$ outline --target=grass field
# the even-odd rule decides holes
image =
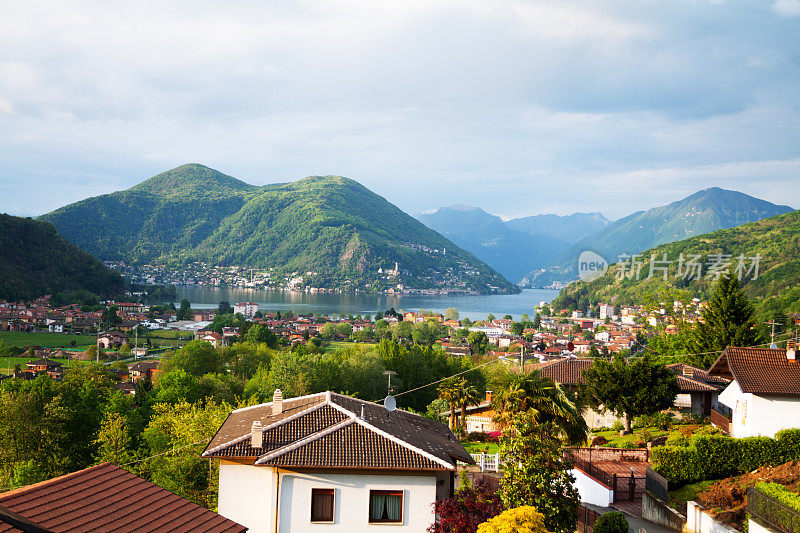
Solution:
[[[377,345],[374,343],[358,343],[338,341],[331,341],[329,346],[327,346],[325,351],[329,353],[333,352],[337,350],[355,347],[372,347]]]
[[[481,442],[462,442],[462,444],[468,453],[479,453],[483,452],[489,454],[494,454],[498,453],[499,449],[499,444],[495,442],[489,442],[485,443]]]
[[[594,435],[605,437],[609,442],[602,446],[609,447],[617,448],[629,446],[640,442],[645,441],[644,436],[641,434],[646,431],[653,438],[667,435],[671,432],[652,427],[645,428],[634,428],[632,433],[620,436],[618,431],[610,430],[600,431],[596,431]]]
[[[0,357],[0,373],[10,375],[13,371],[15,364],[19,364],[24,371],[26,363],[33,359],[26,357]],[[52,360],[61,363],[65,367],[72,364],[65,359],[56,358]]]
[[[96,343],[96,337],[88,335],[69,335],[56,333],[42,332],[27,333],[3,331],[0,335],[6,346],[18,346],[23,347],[36,346],[47,347],[70,348],[72,340],[76,341],[78,348],[82,347],[85,349]]]

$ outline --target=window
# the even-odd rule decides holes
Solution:
[[[403,491],[398,491],[370,490],[369,523],[398,523],[402,522],[403,501]]]
[[[333,522],[334,518],[334,489],[320,489],[312,488],[311,505],[311,522]]]

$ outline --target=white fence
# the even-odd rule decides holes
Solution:
[[[479,466],[481,472],[489,471],[490,472],[498,472],[502,464],[500,458],[499,454],[487,454],[483,452],[479,454],[471,454],[472,458],[476,461],[476,466]]]

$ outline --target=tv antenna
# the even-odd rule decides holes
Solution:
[[[770,348],[777,348],[777,345],[775,343],[775,326],[782,326],[783,324],[776,322],[773,319],[772,321],[766,322],[765,321],[765,325],[770,325],[771,327],[771,341]]]
[[[392,390],[391,377],[394,375],[398,375],[396,372],[389,370],[383,372],[384,375],[388,375],[387,397],[391,395]]]

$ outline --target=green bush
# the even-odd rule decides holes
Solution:
[[[775,483],[761,482],[756,485],[755,488],[783,504],[788,507],[800,512],[800,495],[789,490],[785,486]]]
[[[765,465],[776,466],[791,460],[800,460],[800,429],[791,429],[778,432],[775,438],[763,437],[752,437],[737,439],[720,435],[693,435],[688,446],[668,445],[652,449],[653,468],[672,483],[680,485],[690,482],[722,478],[749,472]],[[680,440],[676,438],[673,442]]]
[[[623,513],[616,511],[611,511],[604,514],[597,519],[593,528],[593,533],[628,533],[629,527],[628,521]]]

